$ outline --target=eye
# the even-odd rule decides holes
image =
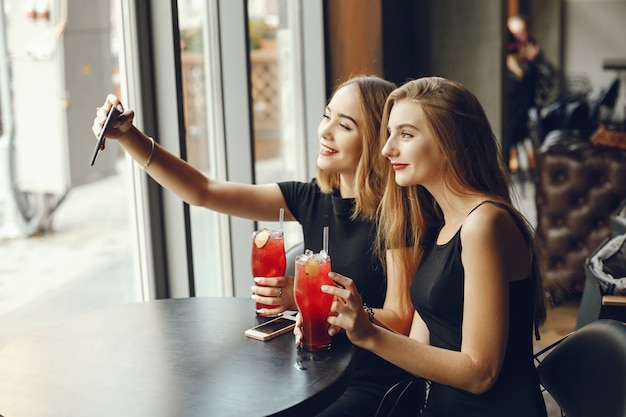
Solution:
[[[326,119],[330,119],[330,117],[327,113],[323,113],[323,118]]]
[[[401,133],[401,137],[404,138],[412,138],[413,136],[410,132],[404,131],[402,132]]]
[[[340,125],[343,129],[347,131],[351,131],[353,129],[350,126],[344,123],[340,123]]]

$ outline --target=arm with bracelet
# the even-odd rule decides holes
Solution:
[[[280,189],[276,183],[259,185],[220,181],[209,178],[182,159],[159,145],[157,140],[138,129],[133,123],[135,115],[133,109],[126,109],[106,130],[106,138],[116,141],[155,181],[190,205],[199,206],[222,213],[259,221],[275,221],[280,208],[285,208],[284,221],[294,221],[293,217],[287,208],[285,201]],[[111,94],[97,111],[92,128],[94,134],[97,138],[102,134],[104,125],[110,110],[115,107],[121,108],[122,104],[116,96]]]

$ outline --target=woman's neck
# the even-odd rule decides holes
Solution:
[[[355,189],[354,180],[354,176],[347,176],[341,173],[340,178],[340,185],[339,190],[342,198],[355,198],[356,193]]]
[[[441,209],[444,219],[444,223],[447,225],[455,225],[464,220],[471,210],[487,198],[484,194],[473,191],[469,191],[465,194],[456,193],[446,188],[446,189],[432,195]]]

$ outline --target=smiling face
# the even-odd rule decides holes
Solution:
[[[362,135],[361,128],[363,121],[359,92],[357,85],[346,85],[335,92],[331,100],[326,107],[323,118],[318,127],[318,134],[320,141],[320,150],[317,160],[317,168],[348,176],[354,176],[362,151]]]
[[[394,104],[390,112],[388,124],[388,138],[382,151],[383,155],[390,161],[395,174],[395,182],[401,186],[406,186],[419,184],[427,187],[441,176],[444,158],[435,136],[427,122],[421,107],[417,104],[408,100],[400,100]]]

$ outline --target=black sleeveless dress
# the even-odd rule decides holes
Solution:
[[[510,283],[509,292],[510,315],[507,347],[501,371],[497,380],[491,390],[479,395],[456,388],[436,383],[432,383],[426,407],[428,416],[439,417],[473,416],[488,417],[546,417],[546,410],[533,360],[532,334],[533,330],[533,295],[534,291],[531,277]],[[415,275],[411,288],[411,297],[414,306],[429,328],[431,345],[459,352],[461,348],[464,294],[464,270],[461,260],[460,228],[450,241],[442,245],[432,244]]]
[[[350,219],[356,202],[353,198],[341,198],[337,190],[331,194],[322,193],[315,179],[308,183],[298,182],[283,182],[278,184],[288,205],[290,211],[302,226],[306,248],[317,252],[322,249],[323,239],[322,231],[324,226],[329,226],[329,250],[332,270],[352,278],[355,282],[364,302],[374,308],[382,308],[386,293],[386,279],[382,265],[372,251],[372,243],[375,239],[376,229],[374,223],[360,218]],[[331,405],[317,416],[330,417],[349,417],[385,416],[389,407],[395,406],[394,417],[417,414],[412,403],[403,402],[396,405],[395,401],[402,387],[396,384],[416,379],[410,374],[371,352],[357,347],[355,351],[355,365],[352,379],[345,392]],[[423,381],[415,381],[412,393],[421,392],[425,389]],[[378,408],[382,401],[383,406],[377,415]]]

